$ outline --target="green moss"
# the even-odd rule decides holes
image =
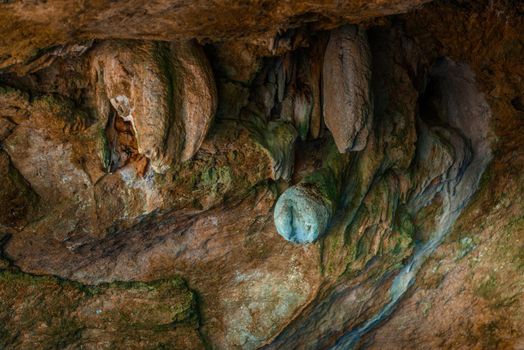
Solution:
[[[389,246],[392,246],[391,254],[397,256],[401,256],[405,255],[413,243],[413,239],[415,232],[415,226],[412,218],[404,207],[405,206],[399,206],[396,211],[396,214],[393,225],[393,234],[388,238],[393,240],[393,244],[390,243]]]
[[[474,241],[471,237],[464,237],[460,239],[459,244],[459,249],[455,257],[455,260],[459,260],[463,258],[471,252],[476,246],[475,242]]]
[[[330,168],[321,168],[314,172],[305,176],[301,183],[314,184],[318,190],[319,189],[323,196],[331,205],[333,210],[335,208],[339,193],[337,183],[338,182],[333,172]]]
[[[343,176],[349,163],[349,154],[341,154],[338,150],[334,141],[332,137],[330,137],[327,143],[324,147],[323,152],[324,157],[322,166],[331,169],[335,177],[338,179]],[[341,185],[340,181],[338,181],[337,186]]]
[[[104,128],[99,128],[98,136],[98,140],[99,155],[104,171],[108,172],[110,170],[111,152],[109,142]]]
[[[490,276],[487,278],[476,288],[475,293],[480,297],[486,300],[490,300],[494,299],[497,295],[497,281],[495,277],[494,276]]]
[[[501,338],[497,335],[499,326],[497,321],[490,321],[480,327],[480,333],[482,336],[480,339],[483,345],[483,349],[498,349],[500,348],[499,344],[501,343]]]
[[[166,334],[173,331],[175,325],[180,326],[181,332],[198,328],[198,314],[195,294],[188,289],[184,281],[178,277],[150,282],[122,282],[106,283],[95,286],[90,286],[49,276],[34,276],[12,269],[0,271],[0,348],[17,348],[28,342],[41,344],[42,349],[58,349],[67,347],[82,341],[83,330],[93,329],[114,332],[115,341],[124,341],[136,331],[147,332],[153,342],[157,336],[160,340]]]
[[[432,307],[432,303],[428,301],[424,301],[421,306],[421,310],[424,316],[427,317],[429,315],[429,311],[430,311]]]
[[[61,96],[55,95],[43,95],[35,98],[32,103],[32,111],[37,112],[44,113],[60,119],[67,125],[72,126],[76,126],[82,124],[87,125],[89,121],[89,115],[85,112],[77,108],[74,103],[70,100]]]
[[[220,192],[223,187],[228,188],[233,181],[232,171],[229,166],[225,166],[215,167],[211,166],[203,169],[197,181],[195,178],[197,188],[198,187],[202,187],[209,188],[211,192],[216,193]]]
[[[524,231],[524,216],[514,217],[504,228],[505,235],[504,239],[506,244],[501,244],[498,251],[502,255],[507,255],[505,258],[510,258],[511,263],[517,271],[524,271],[524,243],[515,244],[515,238],[521,238]],[[504,258],[503,256],[500,258]]]
[[[29,96],[18,90],[8,86],[0,86],[0,95],[21,95],[27,98]]]
[[[285,122],[277,121],[272,121],[267,124],[259,118],[253,118],[248,126],[251,134],[259,147],[265,152],[269,154],[272,160],[272,165],[276,173],[275,175],[276,179],[280,179],[291,180],[291,173],[294,157],[294,144],[298,134],[293,125]]]
[[[61,318],[59,322],[46,330],[44,336],[46,340],[46,345],[51,349],[62,349],[75,342],[81,339],[81,333],[84,328],[78,320],[66,318]]]
[[[72,118],[72,113],[66,113],[71,112],[74,108],[74,105],[71,101],[59,96],[49,95],[44,95],[34,98],[32,105],[33,109],[43,111],[49,112],[53,114],[57,114],[64,117],[68,118]]]

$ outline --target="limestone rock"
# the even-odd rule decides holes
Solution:
[[[330,207],[322,198],[322,194],[315,188],[310,188],[302,186],[294,186],[285,191],[279,198],[275,206],[274,217],[275,225],[280,235],[290,242],[299,243],[311,243],[317,240],[319,236],[325,232],[333,214]]]
[[[289,188],[281,195],[276,203],[274,211],[274,220],[276,228],[279,234],[289,241],[302,244],[311,243],[315,241],[326,232],[337,206],[339,198],[339,178],[342,174],[338,172],[336,168],[339,164],[345,162],[341,159],[332,160],[328,159],[325,163],[323,167],[308,175],[300,182],[296,185]]]
[[[271,121],[267,126],[260,126],[252,128],[254,136],[257,141],[266,152],[271,160],[271,178],[275,180],[281,179],[290,180],[293,172],[294,156],[294,149],[295,141],[298,135],[294,127],[288,123],[280,121]]]
[[[9,87],[5,87],[1,86],[0,89],[0,118],[7,118],[13,123],[18,124],[30,117],[29,106],[29,95],[19,90],[14,89]]]
[[[217,108],[217,92],[212,69],[202,48],[194,41],[187,42],[179,42],[171,44],[171,56],[173,63],[173,72],[174,80],[173,84],[174,94],[173,100],[176,118],[181,118],[184,126],[185,140],[180,160],[185,161],[193,157],[200,147],[210,127]]]
[[[370,47],[372,51],[373,73],[372,83],[374,99],[374,118],[377,122],[379,142],[384,150],[384,168],[395,168],[398,174],[409,168],[415,155],[417,135],[416,125],[417,111],[417,103],[419,96],[417,89],[417,83],[410,72],[423,68],[416,67],[423,64],[416,59],[420,54],[412,40],[404,37],[401,33],[401,29],[396,27],[391,30],[374,30],[370,35]],[[399,44],[410,49],[405,51],[395,50],[394,46]]]
[[[27,217],[32,214],[38,202],[38,197],[34,192],[30,185],[23,177],[20,173],[12,164],[6,152],[0,150],[0,230],[2,226],[16,228],[20,228],[31,218]]]
[[[15,127],[16,125],[8,119],[6,118],[0,118],[0,142],[4,140],[11,132]]]
[[[117,148],[120,143],[129,144],[128,148],[134,148],[132,138],[136,139],[136,151],[150,160],[152,168],[157,172],[163,173],[178,162],[190,159],[199,148],[208,130],[216,110],[217,96],[213,75],[205,54],[197,44],[192,42],[173,43],[169,45],[158,43],[113,41],[102,44],[95,49],[92,66],[96,89],[97,104],[99,116],[102,120],[108,120],[108,129],[114,129],[118,119],[131,125],[131,129],[128,133],[130,141],[121,140],[122,134],[117,131],[109,138],[116,139],[112,148]],[[116,165],[113,170],[126,164],[126,152],[114,152]]]
[[[301,91],[296,94],[294,98],[293,118],[295,126],[302,140],[306,139],[309,132],[310,122],[313,105],[311,94],[307,91]]]
[[[438,1],[412,14],[366,21],[381,11],[397,12],[423,0],[348,1],[343,3],[310,1],[237,4],[229,1],[173,3],[137,0],[114,2],[100,1],[73,5],[66,2],[3,1],[0,19],[0,66],[16,64],[1,73],[0,110],[0,348],[73,349],[126,348],[226,349],[473,348],[518,348],[521,342],[523,310],[522,206],[524,153],[520,101],[524,73],[521,7],[507,1]],[[340,153],[329,132],[324,132],[321,112],[325,43],[334,27],[364,21],[371,53],[369,91],[373,91],[373,126],[352,109],[350,128],[331,128],[333,133],[351,131],[351,148],[361,143],[362,151]],[[172,135],[154,134],[149,140],[173,158],[164,174],[156,173],[140,151],[135,126],[124,118],[141,98],[145,115],[150,107],[171,113],[179,125],[175,153],[166,149]],[[105,85],[92,85],[90,66],[102,46],[129,43],[123,53],[152,62],[119,74],[121,63],[115,64],[116,90],[140,76],[136,91],[145,93],[133,99],[108,98]],[[221,114],[200,146],[205,130],[189,128],[211,122],[213,99],[204,62],[192,71],[195,53],[182,39],[196,38],[203,44],[217,74]],[[351,55],[338,79],[355,85],[354,72],[358,55]],[[95,38],[91,51],[74,53],[76,42]],[[494,159],[476,190],[493,148]],[[198,80],[179,79],[186,72],[197,72]],[[184,150],[191,154],[198,149],[191,159],[181,163]],[[197,297],[178,278],[182,275]],[[100,118],[89,109],[98,105]],[[27,200],[33,191],[40,201]],[[461,59],[456,64],[442,55]],[[58,16],[62,30],[55,31]]]
[[[173,79],[169,69],[169,51],[165,44],[146,42],[107,41],[94,49],[92,66],[99,117],[102,121],[107,121],[111,118],[121,118],[132,126],[132,135],[136,140],[137,152],[145,156],[150,160],[152,168],[158,172],[164,172],[180,159],[184,140],[184,123],[181,116],[175,114],[174,108]]]
[[[318,38],[311,44],[311,48],[299,59],[298,74],[299,79],[307,85],[312,97],[312,106],[310,120],[309,132],[312,138],[315,139],[319,137],[323,126],[322,113],[322,104],[321,100],[322,96],[321,86],[322,80],[322,69],[325,46],[323,38]]]
[[[331,32],[330,38],[325,53],[323,65],[323,82],[322,86],[323,106],[323,114],[326,125],[333,135],[338,148],[340,152],[361,151],[365,147],[372,123],[373,115],[373,105],[370,86],[371,74],[371,57],[365,31],[357,26],[345,26]]]
[[[0,318],[3,332],[0,341],[1,347],[45,349],[50,347],[63,348],[85,348],[90,349],[111,348],[140,349],[154,347],[161,347],[168,344],[177,348],[192,349],[204,349],[203,343],[198,330],[198,320],[195,295],[180,278],[172,278],[145,283],[141,282],[119,282],[94,286],[88,286],[48,277],[31,276],[13,269],[0,271],[0,296],[3,301],[0,305]],[[17,297],[35,301],[25,305],[6,301],[14,301]]]
[[[217,83],[219,102],[217,109],[216,117],[219,119],[239,119],[241,110],[248,105],[249,89],[241,85],[232,82],[219,80]]]
[[[298,18],[302,23],[312,19],[322,19],[329,24],[333,22],[360,21],[375,17],[404,12],[430,0],[373,0],[363,7],[360,1],[353,0],[341,4],[335,1],[329,1],[319,4],[316,0],[297,3],[288,3],[272,0],[265,4],[235,5],[225,0],[221,0],[215,3],[201,2],[181,3],[174,6],[168,1],[158,1],[153,3],[142,0],[134,0],[124,3],[115,3],[105,0],[81,8],[69,2],[46,3],[6,2],[1,4],[2,17],[0,23],[4,35],[0,39],[0,67],[2,68],[27,61],[35,56],[39,49],[48,48],[67,43],[97,39],[120,38],[158,40],[166,41],[197,38],[209,38],[215,41],[238,40],[240,32],[247,43],[255,43],[260,53],[270,53],[270,42],[282,28],[286,28]],[[142,12],[136,10],[141,8],[148,9]]]

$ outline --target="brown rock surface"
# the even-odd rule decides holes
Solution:
[[[93,59],[92,65],[98,113],[102,123],[108,123],[106,130],[111,152],[109,168],[112,172],[126,164],[130,153],[136,152],[148,158],[155,172],[163,173],[178,162],[189,160],[198,150],[209,128],[216,109],[216,89],[212,71],[201,48],[194,42],[173,43],[169,46],[163,43],[120,41],[110,41],[97,46],[92,53]],[[117,126],[122,122],[130,124],[128,133],[123,133]],[[122,144],[127,145],[122,152],[116,149]]]
[[[189,42],[171,43],[171,53],[173,61],[173,69],[175,77],[174,86],[175,93],[173,102],[177,107],[175,114],[181,116],[183,121],[185,137],[184,147],[181,156],[181,160],[184,161],[191,159],[199,149],[210,127],[217,108],[217,92],[213,72],[206,56],[202,48],[194,41]]]
[[[40,2],[20,0],[0,3],[0,92],[0,349],[136,349],[159,348],[192,349],[296,349],[401,348],[517,349],[523,346],[522,216],[523,116],[521,105],[524,77],[522,7],[511,1],[436,1],[412,13],[383,19],[383,15],[405,11],[429,1],[419,0],[267,2],[186,2],[142,1],[73,3],[59,0]],[[298,188],[318,205],[297,213],[284,210],[280,216],[292,235],[279,235],[273,218],[277,199],[290,197],[295,209],[307,203],[291,191]],[[318,214],[329,212],[313,243],[297,244],[286,240],[298,231],[311,229]]]
[[[44,2],[23,1],[3,2],[0,6],[0,29],[3,34],[0,43],[0,68],[27,61],[41,50],[59,45],[91,39],[107,39],[111,38],[126,39],[168,40],[197,38],[217,41],[242,37],[259,43],[267,50],[279,31],[300,22],[322,19],[328,24],[343,21],[360,21],[374,17],[403,12],[425,3],[430,0],[376,0],[372,1],[354,0],[341,4],[335,1],[307,1],[298,3],[292,2],[268,1],[263,4],[235,3],[228,1],[211,2],[204,0],[193,2],[178,1],[174,3],[160,0],[146,2],[139,0],[121,2],[101,1],[78,4],[62,0]]]
[[[524,165],[522,137],[515,136],[524,129],[521,112],[512,105],[512,100],[521,92],[524,67],[521,59],[523,52],[521,34],[524,27],[522,16],[517,14],[513,4],[502,2],[489,3],[483,1],[473,4],[451,4],[440,7],[431,6],[406,18],[408,33],[418,41],[427,41],[426,50],[435,56],[444,54],[471,63],[493,112],[492,126],[498,138],[495,157],[472,204],[457,222],[450,236],[423,268],[413,289],[400,304],[390,320],[364,338],[360,346],[367,349],[381,349],[385,346],[392,349],[416,348],[421,349],[518,349],[524,346],[523,320],[524,300],[522,265],[523,209],[521,195],[523,184],[522,169]],[[447,26],[442,23],[454,23]]]
[[[4,348],[22,349],[26,348],[43,349],[55,348],[66,349],[100,349],[115,348],[138,349],[164,346],[189,349],[204,349],[204,344],[199,331],[195,294],[189,290],[181,279],[175,278],[147,283],[135,282],[106,284],[95,287],[85,286],[71,282],[65,282],[53,277],[41,277],[26,275],[14,270],[1,270],[0,275],[0,316],[2,320],[0,345]]]
[[[371,129],[373,110],[372,94],[370,90],[371,72],[371,57],[366,33],[363,29],[356,26],[345,26],[332,31],[326,49],[323,62],[322,82],[323,115],[327,127],[331,132],[338,148],[341,153],[352,151],[360,151],[364,149]]]

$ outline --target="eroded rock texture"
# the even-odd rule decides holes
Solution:
[[[200,147],[212,121],[216,108],[216,90],[213,75],[207,59],[198,44],[189,42],[167,44],[156,42],[108,41],[96,47],[91,54],[93,58],[92,66],[97,108],[100,120],[107,121],[108,159],[103,159],[109,170],[113,171],[128,163],[128,159],[137,153],[147,158],[156,172],[163,173],[179,161],[189,160]],[[129,131],[125,132],[125,123],[129,124]],[[120,127],[118,119],[122,119],[124,123]]]
[[[370,88],[371,74],[371,58],[366,34],[364,30],[355,26],[345,26],[331,32],[324,57],[322,74],[323,78],[322,84],[323,110],[326,126],[331,132],[340,152],[355,151],[360,151],[364,149],[371,129],[373,110],[372,96]]]
[[[268,50],[285,50],[289,44],[289,38],[280,38],[279,32],[293,26],[297,22],[321,21],[324,25],[328,25],[333,21],[360,21],[375,17],[404,12],[430,0],[382,0],[366,1],[354,0],[341,4],[337,1],[288,3],[273,0],[267,1],[264,5],[232,4],[228,1],[210,2],[205,0],[191,3],[158,1],[145,3],[141,0],[135,0],[118,3],[104,1],[79,5],[63,1],[48,3],[25,1],[3,2],[0,9],[3,15],[0,24],[3,34],[1,43],[1,67],[6,67],[26,61],[34,56],[35,51],[69,43],[93,39],[107,39],[111,38],[126,39],[171,40],[198,38],[202,39],[209,38],[219,41],[226,39],[245,37],[243,41]]]
[[[175,278],[147,283],[135,282],[105,284],[94,287],[87,287],[71,282],[64,282],[52,277],[40,277],[25,275],[16,271],[2,271],[0,275],[1,297],[0,314],[3,320],[1,344],[3,348],[25,348],[30,347],[38,349],[59,348],[75,349],[80,347],[89,349],[112,348],[138,349],[156,347],[164,347],[204,349],[204,344],[198,330],[198,314],[195,294],[189,290],[182,280]],[[20,300],[32,299],[30,304],[19,303]],[[28,337],[21,337],[16,334],[32,334]]]
[[[0,131],[0,348],[11,349],[352,349],[520,348],[523,344],[522,205],[522,94],[524,77],[522,5],[507,1],[436,1],[417,10],[425,1],[274,2],[235,4],[230,2],[150,3],[135,1],[74,4],[58,1],[38,2],[10,1],[0,4]]]

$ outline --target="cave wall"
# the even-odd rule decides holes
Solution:
[[[421,3],[394,2],[350,3],[334,12],[329,4],[266,5],[262,21],[253,12],[258,5],[248,6],[244,22],[231,20],[240,8],[224,7],[225,16],[215,21],[187,22],[184,30],[169,18],[194,18],[209,6],[197,3],[166,8],[154,3],[116,29],[104,11],[92,20],[93,8],[84,8],[82,21],[64,24],[69,30],[56,32],[54,17],[74,10],[65,3],[7,2],[2,26],[8,28],[0,78],[0,221],[0,319],[0,345],[6,348],[215,348],[219,349],[478,348],[518,348],[522,343],[522,177],[522,26],[521,5],[510,1],[436,1],[402,16],[380,17]],[[27,31],[47,28],[29,41],[15,39],[22,35],[19,15],[30,9],[54,14],[35,26],[36,17],[27,19]],[[132,2],[104,9],[124,18]],[[36,47],[43,50],[32,57],[28,53]],[[238,37],[236,25],[246,33]]]

